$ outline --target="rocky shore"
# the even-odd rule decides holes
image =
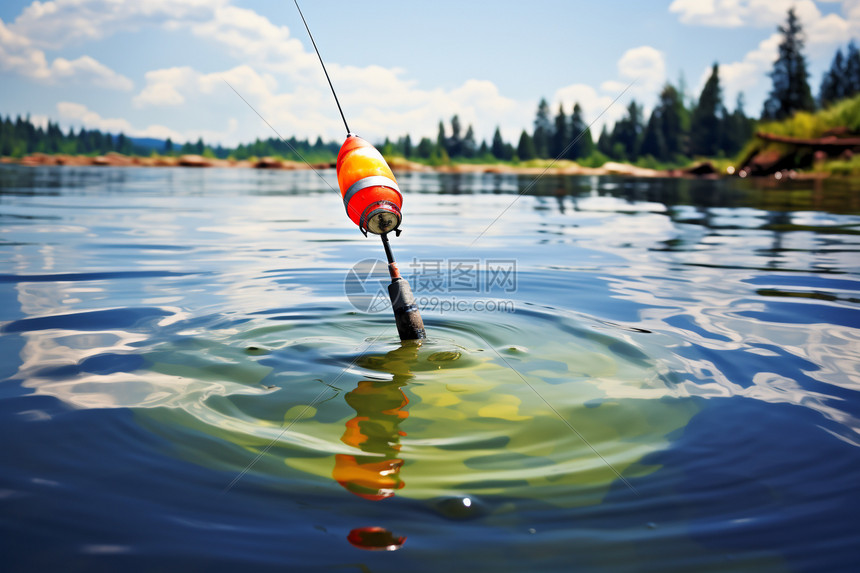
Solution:
[[[263,168],[291,170],[314,168],[318,169],[330,167],[328,163],[306,165],[305,163],[276,159],[267,157],[256,161],[247,161],[229,160],[205,157],[198,155],[166,156],[155,156],[151,157],[129,156],[117,153],[110,153],[99,156],[90,156],[35,153],[18,159],[6,157],[0,159],[1,163],[14,163],[30,166],[100,166],[123,167],[192,167],[203,168],[208,167]]]
[[[438,166],[430,166],[400,158],[391,158],[389,164],[394,172],[476,173],[514,174],[519,175],[614,175],[649,178],[662,177],[682,177],[713,178],[732,175],[746,175],[746,173],[736,173],[731,167],[728,172],[721,173],[707,160],[683,169],[655,170],[617,162],[608,162],[599,167],[587,167],[568,160],[558,162],[550,167],[500,164],[454,164]],[[99,156],[87,156],[35,153],[19,159],[7,157],[0,158],[0,163],[13,163],[29,166],[77,166],[234,168],[287,170],[326,169],[335,167],[334,163],[316,163],[310,164],[271,157],[266,157],[252,161],[210,158],[196,155],[139,157],[112,153]],[[794,173],[797,178],[811,175]]]

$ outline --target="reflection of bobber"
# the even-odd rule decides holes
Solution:
[[[398,476],[403,460],[397,458],[380,460],[366,456],[357,456],[338,454],[335,457],[335,466],[332,477],[342,486],[355,495],[373,501],[378,501],[395,495],[395,491],[403,487],[404,483]]]
[[[401,221],[402,195],[392,172],[385,160],[378,150],[365,140],[350,133],[339,151],[336,166],[338,181],[348,216],[365,234],[369,232],[381,235],[397,229]]]
[[[402,382],[365,380],[358,383],[356,389],[346,395],[346,401],[358,414],[346,423],[346,430],[341,439],[346,444],[366,452],[371,455],[358,455],[336,454],[333,478],[345,488],[357,496],[376,501],[393,496],[405,484],[398,474],[404,462],[398,456],[400,448],[400,438],[406,435],[398,426],[409,415],[405,408],[409,401],[400,388]]]

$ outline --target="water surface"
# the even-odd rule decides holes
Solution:
[[[780,188],[741,181],[643,180],[600,177],[521,177],[510,175],[402,174],[398,179],[406,194],[403,234],[391,243],[421,305],[430,339],[421,346],[400,344],[388,309],[375,303],[381,285],[368,273],[382,253],[378,240],[363,237],[344,215],[333,173],[174,169],[32,168],[0,167],[0,418],[7,441],[0,478],[1,548],[12,569],[163,570],[293,569],[297,570],[700,571],[850,571],[860,564],[857,481],[860,476],[860,198],[850,184],[790,182]],[[368,544],[396,551],[366,551]]]

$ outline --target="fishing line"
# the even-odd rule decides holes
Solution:
[[[565,155],[572,146],[582,138],[585,134],[638,80],[638,78],[632,81],[585,129],[564,148],[558,156],[554,158],[536,178],[517,195],[514,199],[469,245],[470,248],[517,202],[519,198],[531,189],[547,172],[559,159]]]
[[[568,428],[600,458],[603,462],[632,492],[641,497],[640,492],[618,471],[611,464],[567,419],[563,417],[559,411],[518,371],[479,333],[471,327],[467,327],[483,341],[485,344],[492,349],[499,358],[543,401]]]
[[[288,148],[318,176],[333,192],[340,194],[323,176],[320,172],[315,169],[298,151],[295,147],[290,144],[249,102],[225,79],[221,78],[251,110],[268,126]],[[347,208],[354,213],[358,213],[356,210],[351,204]]]
[[[316,53],[318,57],[331,90],[348,135],[351,133],[344,114],[323,60],[307,23],[300,8],[297,0],[294,0],[296,6],[306,29],[309,35]]]
[[[311,165],[287,140],[283,138],[277,130],[225,79],[221,78],[236,94],[241,100],[247,104],[262,121],[267,124],[283,143],[287,145],[292,152],[302,161],[334,192],[338,193],[324,177],[315,169]]]

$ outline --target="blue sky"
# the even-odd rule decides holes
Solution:
[[[697,95],[713,62],[719,62],[726,104],[732,109],[738,92],[744,91],[748,113],[757,115],[771,84],[768,76],[779,39],[775,31],[791,5],[796,7],[807,34],[807,55],[814,94],[835,51],[860,35],[860,0],[659,0],[586,2],[573,0],[483,1],[306,0],[301,4],[327,64],[352,130],[373,140],[405,134],[435,137],[438,121],[459,113],[463,124],[473,124],[478,137],[489,138],[498,124],[506,138],[513,141],[524,127],[530,128],[541,96],[569,111],[576,100],[584,106],[587,121],[614,122],[633,97],[650,109],[662,84],[685,77],[689,95]],[[225,79],[284,135],[341,140],[345,132],[296,8],[290,1],[236,0],[57,0],[50,2],[3,0],[0,11],[0,115],[30,114],[36,121],[59,120],[63,128],[82,126],[139,136],[171,137],[176,141],[203,139],[228,146],[273,135],[269,129],[226,85]],[[633,81],[633,86],[612,106],[612,101]]]

